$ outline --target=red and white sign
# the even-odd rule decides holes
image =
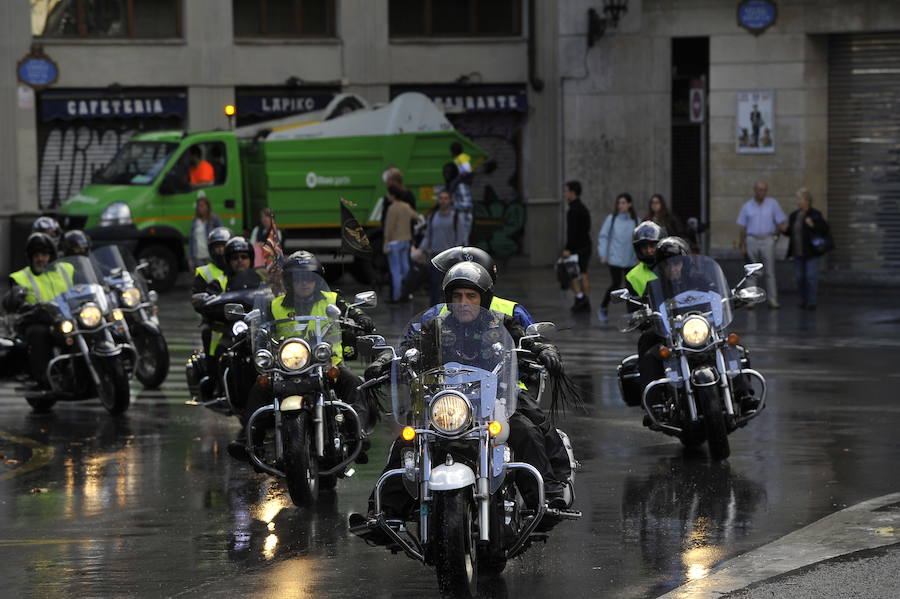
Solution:
[[[690,122],[695,123],[701,123],[704,121],[705,109],[705,98],[704,89],[700,88],[690,88],[689,101]]]

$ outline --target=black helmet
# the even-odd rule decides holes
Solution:
[[[633,231],[632,240],[635,253],[640,260],[650,265],[654,264],[655,249],[659,241],[667,235],[665,229],[659,225],[651,221],[646,221],[639,224]],[[654,252],[647,254],[644,252],[652,247]]]
[[[60,244],[60,249],[63,255],[67,256],[76,255],[87,255],[92,248],[92,242],[89,236],[81,230],[76,229],[65,233]]]
[[[286,297],[286,304],[296,309],[298,313],[303,309],[295,300],[294,293],[295,283],[304,280],[315,280],[317,284],[317,291],[327,290],[327,286],[323,280],[325,272],[324,267],[313,253],[305,250],[298,250],[283,259],[281,268]]]
[[[460,288],[477,290],[481,295],[481,307],[489,310],[493,296],[493,281],[488,271],[479,263],[472,261],[464,261],[451,266],[445,275],[442,284],[445,303],[450,304],[453,291]]]
[[[243,236],[234,236],[225,243],[224,255],[224,259],[227,269],[232,271],[230,263],[232,257],[236,254],[246,254],[250,256],[251,261],[255,255],[251,246]]]
[[[690,253],[690,247],[682,238],[675,236],[671,236],[663,239],[656,246],[655,258],[657,263],[674,256],[688,256]]]
[[[43,233],[49,236],[54,244],[58,243],[62,234],[62,230],[58,222],[54,218],[47,216],[41,216],[34,221],[31,228],[32,233]]]
[[[443,251],[432,258],[431,263],[437,270],[446,274],[451,267],[461,262],[473,262],[482,266],[489,274],[493,283],[496,282],[498,269],[494,260],[487,252],[477,247],[467,246],[457,246]]]
[[[51,237],[45,233],[35,232],[30,235],[27,239],[25,247],[26,255],[30,263],[32,257],[38,253],[45,253],[50,255],[51,261],[56,259],[57,255],[56,246]]]
[[[207,246],[211,261],[222,270],[227,266],[224,258],[224,254],[218,254],[215,250],[216,246],[220,244],[224,248],[225,244],[234,236],[233,232],[227,227],[221,226],[213,229],[209,234],[207,238]]]

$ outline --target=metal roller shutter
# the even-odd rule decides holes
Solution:
[[[832,255],[832,264],[837,268],[857,271],[900,270],[900,33],[832,36],[829,43],[828,138],[828,215],[837,249]]]

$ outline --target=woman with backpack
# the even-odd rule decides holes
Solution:
[[[601,321],[608,322],[608,308],[611,298],[611,292],[622,287],[623,275],[638,262],[632,243],[632,234],[638,223],[631,196],[627,192],[617,195],[614,212],[606,217],[600,232],[598,242],[598,254],[601,262],[608,266],[611,279],[611,283],[604,296],[598,315]]]
[[[426,231],[419,248],[427,258],[433,257],[443,251],[452,247],[463,246],[467,244],[465,223],[459,212],[453,207],[453,200],[448,189],[440,188],[437,195],[438,206],[426,216],[427,226]],[[430,296],[431,306],[442,302],[443,295],[441,286],[443,274],[429,263],[430,273]]]

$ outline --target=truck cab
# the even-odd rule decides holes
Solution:
[[[198,197],[204,195],[225,226],[237,228],[243,225],[242,176],[237,137],[231,132],[220,131],[197,133],[174,131],[139,133],[125,144],[106,167],[95,173],[92,183],[70,198],[60,207],[59,212],[67,228],[83,228],[99,243],[117,243],[130,249],[138,259],[149,263],[148,275],[159,289],[170,288],[186,260],[186,251]]]

